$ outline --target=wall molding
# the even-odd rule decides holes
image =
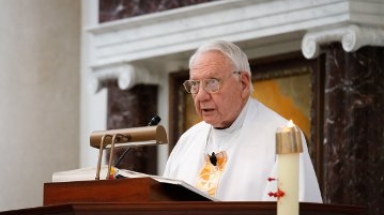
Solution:
[[[317,46],[324,41],[343,40],[346,47],[357,47],[367,44],[382,44],[380,38],[369,34],[382,34],[377,29],[384,28],[384,2],[372,0],[361,1],[353,0],[317,0],[295,1],[263,0],[227,0],[201,4],[110,22],[88,26],[83,30],[92,36],[88,65],[92,73],[101,73],[91,75],[101,80],[108,78],[116,78],[124,84],[128,79],[120,77],[129,73],[120,71],[127,64],[152,65],[154,61],[164,67],[175,62],[186,62],[191,52],[207,40],[218,39],[225,39],[236,43],[247,52],[250,58],[261,57],[292,51],[302,51],[305,56],[315,56],[319,50]],[[100,85],[98,81],[90,84],[96,93],[99,89]],[[313,29],[334,29],[327,32],[332,36],[324,36],[321,30]],[[334,28],[341,25],[346,26],[342,33]],[[349,45],[355,36],[357,36],[356,45]],[[158,69],[151,74],[167,72]],[[345,39],[340,39],[340,34],[346,34]],[[366,28],[360,26],[372,26]],[[371,38],[361,40],[360,38]]]

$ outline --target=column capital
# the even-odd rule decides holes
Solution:
[[[349,24],[350,25],[339,26],[331,28],[325,29],[320,29],[307,32],[304,36],[301,47],[303,55],[308,59],[316,58],[321,52],[321,45],[333,42],[341,42],[343,49],[347,52],[351,52],[355,51],[364,46],[384,46],[384,28],[375,27],[369,26],[363,26],[359,25]]]
[[[89,89],[91,93],[96,93],[105,87],[104,83],[108,80],[117,80],[119,88],[122,90],[132,89],[131,88],[138,84],[155,84],[158,78],[154,77],[154,74],[151,74],[145,67],[139,66],[135,66],[131,64],[125,63],[117,64],[112,66],[110,65],[106,67],[101,67],[95,68],[93,72],[89,75]]]

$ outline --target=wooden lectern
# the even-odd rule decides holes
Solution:
[[[106,180],[84,181],[69,182],[49,183],[44,183],[44,205],[60,204],[78,202],[106,202],[113,203],[136,202],[168,201],[208,201],[210,200],[181,186],[174,184],[161,183],[149,177],[147,178],[138,178],[124,179]]]
[[[276,215],[276,202],[219,202],[207,201],[207,199],[183,187],[171,186],[156,181],[150,178],[138,178],[134,179],[127,179],[77,182],[46,183],[44,187],[44,206],[41,207],[1,212],[0,215],[106,215],[182,215],[186,214],[193,215]],[[300,203],[300,215],[366,215],[366,210],[362,207],[308,203]]]

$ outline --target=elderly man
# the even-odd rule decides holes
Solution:
[[[275,136],[277,128],[287,124],[287,120],[282,117],[256,100],[250,97],[252,91],[251,74],[247,56],[240,48],[233,44],[225,41],[215,41],[202,45],[189,60],[190,74],[190,79],[184,82],[185,90],[192,95],[196,111],[203,121],[195,125],[182,135],[170,156],[163,176],[182,180],[194,186],[220,200],[227,201],[270,201],[276,199],[267,194],[277,190],[276,182],[267,180],[268,178],[276,176],[276,157]],[[300,155],[299,197],[300,201],[313,202],[322,202],[321,196],[317,180],[308,152],[305,140],[302,134],[304,150]]]

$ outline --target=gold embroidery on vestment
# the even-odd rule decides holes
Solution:
[[[216,166],[215,166],[210,162],[209,155],[206,154],[204,157],[204,161],[205,161],[204,165],[199,174],[199,177],[197,181],[197,188],[208,193],[210,196],[214,197],[216,194],[219,182],[225,168],[227,161],[227,156],[226,152],[220,152],[216,154],[217,162]]]

